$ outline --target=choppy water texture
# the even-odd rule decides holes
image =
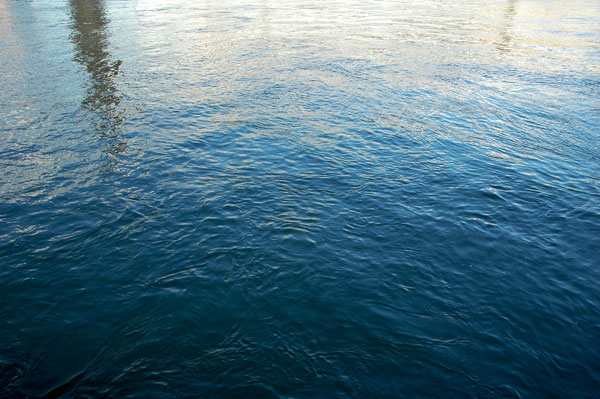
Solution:
[[[594,398],[600,394],[600,5],[597,0],[518,0],[288,1],[104,0],[36,1],[0,0],[0,397],[133,398],[193,397],[366,398],[418,397],[535,398]]]

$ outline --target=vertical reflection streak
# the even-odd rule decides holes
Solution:
[[[75,46],[75,61],[85,67],[89,75],[89,86],[81,106],[95,115],[92,119],[95,134],[106,139],[107,147],[102,151],[111,159],[103,165],[102,172],[111,172],[119,163],[117,155],[127,152],[127,143],[122,137],[122,124],[124,120],[124,115],[120,105],[122,98],[114,79],[119,73],[122,60],[113,61],[109,51],[108,28],[109,21],[106,14],[103,0],[70,0],[70,6],[72,21],[72,31],[71,39]]]
[[[513,40],[512,33],[513,25],[513,21],[516,14],[516,8],[515,6],[516,0],[508,0],[507,3],[504,15],[504,22],[501,33],[500,32],[501,39],[497,46],[500,51],[505,52],[510,51]]]

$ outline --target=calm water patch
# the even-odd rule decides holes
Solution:
[[[0,397],[279,397],[283,398],[356,397],[594,398],[600,389],[600,4],[593,0],[553,1],[523,0],[282,1],[100,0],[41,1],[0,0],[0,293]]]

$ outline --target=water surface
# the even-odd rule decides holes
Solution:
[[[527,0],[280,1],[106,0],[34,1],[0,0],[0,397],[106,397],[110,398],[189,397],[367,398],[371,397],[594,398],[600,391],[600,5],[596,0],[549,1]]]

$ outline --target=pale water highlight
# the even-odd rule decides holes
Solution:
[[[163,398],[167,397],[314,398],[595,398],[600,394],[600,5],[596,0],[551,1],[528,0],[280,1],[104,0],[36,1],[0,0],[0,398]]]

